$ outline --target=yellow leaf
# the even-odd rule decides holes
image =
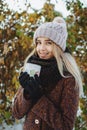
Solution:
[[[2,15],[0,15],[0,21],[3,21],[4,20],[4,16]]]
[[[4,64],[4,58],[0,58],[0,64]]]

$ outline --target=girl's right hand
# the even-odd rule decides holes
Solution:
[[[28,73],[26,72],[21,72],[19,78],[19,82],[20,84],[24,89],[27,85],[27,79],[28,81],[30,77]]]
[[[19,77],[19,81],[21,85],[24,89],[24,96],[27,95],[29,95],[29,98],[31,98],[35,100],[39,99],[42,95],[42,87],[40,81],[40,77],[39,79],[38,75],[35,74],[34,77],[30,77],[30,75],[26,72],[21,72],[20,76]]]

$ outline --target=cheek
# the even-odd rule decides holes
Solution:
[[[49,47],[48,50],[50,53],[53,53],[53,48],[51,47]]]
[[[36,51],[38,52],[39,51],[39,47],[37,45],[36,47]]]
[[[49,50],[51,56],[54,56],[53,49],[53,47],[50,47]]]

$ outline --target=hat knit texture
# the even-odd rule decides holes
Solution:
[[[56,44],[64,51],[65,51],[66,47],[66,42],[68,33],[67,35],[67,29],[65,20],[61,17],[55,17],[53,21],[52,22],[48,22],[44,23],[37,28],[34,34],[34,44],[36,39],[36,38],[40,37],[44,37],[48,38],[54,42]]]

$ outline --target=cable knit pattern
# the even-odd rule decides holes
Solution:
[[[78,88],[75,88],[75,81],[74,77],[70,76],[67,78],[60,78],[56,84],[51,85],[52,83],[52,82],[47,85],[53,87],[51,91],[47,91],[49,92],[45,94],[34,104],[31,103],[33,102],[29,99],[30,100],[25,100],[23,96],[23,89],[24,88],[20,87],[16,95],[13,106],[12,107],[12,111],[15,118],[19,119],[25,116],[23,115],[27,115],[26,116],[24,124],[24,130],[72,130],[74,126],[76,115],[78,107],[79,97],[79,92]],[[49,77],[50,79],[50,74]],[[47,82],[46,80],[45,82]]]

